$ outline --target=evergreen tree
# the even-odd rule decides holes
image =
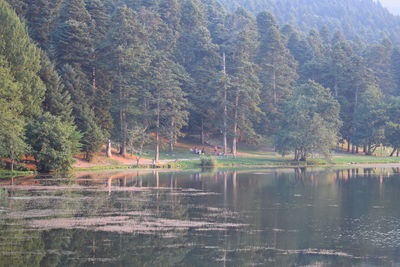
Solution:
[[[291,94],[292,88],[297,78],[296,69],[296,63],[289,51],[286,47],[276,21],[272,14],[265,12],[261,12],[257,17],[257,23],[260,39],[260,44],[257,56],[257,61],[260,69],[259,74],[260,80],[263,86],[261,91],[262,109],[267,115],[270,129],[271,130],[271,123],[274,123],[279,115],[279,106],[285,98]]]
[[[185,95],[180,86],[178,70],[179,70],[179,66],[164,56],[158,56],[153,59],[151,65],[152,80],[149,85],[151,89],[150,92],[150,105],[153,112],[151,120],[155,133],[155,159],[156,164],[159,160],[159,154],[161,143],[161,138],[166,138],[170,140],[172,150],[177,137],[181,134],[182,127],[186,125],[188,114],[185,109],[187,102]]]
[[[67,122],[72,122],[73,120],[72,114],[73,104],[69,92],[65,91],[62,83],[61,78],[55,69],[53,64],[43,51],[41,54],[41,64],[40,77],[46,87],[45,100],[44,98],[43,107],[44,111],[48,112],[55,116],[60,117],[62,121]]]
[[[73,156],[79,149],[79,141],[80,137],[74,126],[63,123],[60,119],[48,113],[45,113],[36,119],[31,121],[27,128],[27,139],[32,151],[33,156],[37,165],[37,169],[41,172],[60,171],[67,171],[70,169],[73,162]]]
[[[20,21],[16,14],[9,5],[4,0],[0,0],[0,26],[1,24],[0,31],[0,54],[7,62],[15,81],[19,83],[22,95],[23,113],[24,117],[31,117],[36,114],[40,113],[43,99],[45,91],[45,87],[42,82],[38,74],[40,70],[40,51],[31,41],[29,37],[25,26]]]
[[[177,43],[175,55],[177,62],[183,66],[190,76],[193,82],[185,90],[189,95],[191,114],[191,118],[190,125],[192,129],[200,129],[200,133],[202,145],[205,141],[205,131],[209,131],[215,127],[215,120],[211,119],[216,113],[216,107],[211,99],[215,91],[209,81],[213,79],[216,71],[217,73],[217,66],[220,62],[217,52],[217,48],[212,42],[211,36],[208,30],[204,12],[199,4],[191,0],[184,2],[182,6],[181,23],[181,33]]]
[[[90,34],[90,28],[91,20],[90,15],[87,11],[83,0],[67,0],[69,1],[64,1],[58,17],[58,23],[54,30],[52,39],[54,54],[58,64],[69,64],[73,66],[78,64],[84,67],[88,67],[92,58],[93,50],[93,43]]]
[[[110,29],[106,39],[100,46],[101,57],[99,61],[105,68],[112,84],[113,88],[113,103],[115,112],[114,117],[120,130],[115,134],[121,145],[121,149],[120,153],[125,156],[127,152],[128,131],[130,127],[141,122],[139,110],[143,102],[139,104],[138,94],[143,84],[141,75],[148,64],[148,56],[146,52],[147,45],[146,34],[142,26],[139,22],[135,11],[124,6],[118,8],[113,16]]]
[[[95,122],[95,118],[94,114],[86,100],[87,99],[83,89],[86,88],[90,88],[90,84],[83,72],[67,64],[61,67],[61,71],[62,79],[64,82],[65,91],[71,95],[73,106],[72,114],[74,118],[74,121],[82,137],[80,141],[82,150],[85,152],[86,160],[90,161],[92,158],[94,153],[100,150],[101,145],[104,141],[104,136],[99,127]]]
[[[25,135],[25,121],[22,114],[23,110],[21,87],[19,83],[15,81],[8,63],[3,56],[0,56],[0,118],[1,116],[0,125],[0,157],[6,157],[11,159],[12,163],[11,169],[13,169],[13,162],[26,152]]]
[[[260,110],[258,106],[260,102],[260,84],[256,72],[256,67],[252,60],[255,56],[257,45],[257,31],[254,18],[243,9],[239,9],[227,22],[231,37],[224,46],[227,52],[227,60],[226,69],[231,83],[228,89],[228,114],[230,114],[232,143],[232,152],[235,157],[237,153],[237,143],[240,137],[248,141],[254,141],[256,137],[254,126],[255,120],[248,119],[252,117],[257,118],[260,114]]]

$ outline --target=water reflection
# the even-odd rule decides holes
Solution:
[[[112,265],[167,266],[183,265],[204,266],[205,258],[211,266],[268,265],[277,266],[308,265],[323,266],[374,265],[379,266],[400,264],[400,212],[398,208],[400,184],[400,168],[365,168],[361,169],[300,169],[241,171],[218,171],[198,173],[186,172],[131,171],[123,172],[82,172],[73,177],[24,177],[5,180],[0,180],[0,266]]]

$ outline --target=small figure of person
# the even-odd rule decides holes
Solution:
[[[218,148],[216,145],[214,148],[214,155],[218,155]]]
[[[204,147],[203,147],[201,151],[201,154],[206,154],[206,151]]]
[[[194,153],[197,154],[198,154],[198,148],[196,146],[194,149]]]

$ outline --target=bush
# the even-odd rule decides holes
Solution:
[[[216,158],[209,156],[202,156],[201,155],[200,160],[201,167],[209,168],[213,168],[217,166],[217,162]]]
[[[37,168],[39,172],[62,171],[67,171],[70,169],[73,162],[73,154],[79,151],[79,144],[80,134],[77,132],[75,127],[69,123],[62,122],[59,117],[55,117],[49,113],[45,113],[39,118],[31,122],[28,126],[27,135],[29,144],[31,147],[31,152],[37,163]]]

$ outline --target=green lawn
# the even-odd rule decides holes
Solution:
[[[8,170],[1,170],[0,168],[0,179],[3,178],[7,178],[19,176],[28,176],[34,174],[34,172],[30,171],[16,171],[12,172]]]

